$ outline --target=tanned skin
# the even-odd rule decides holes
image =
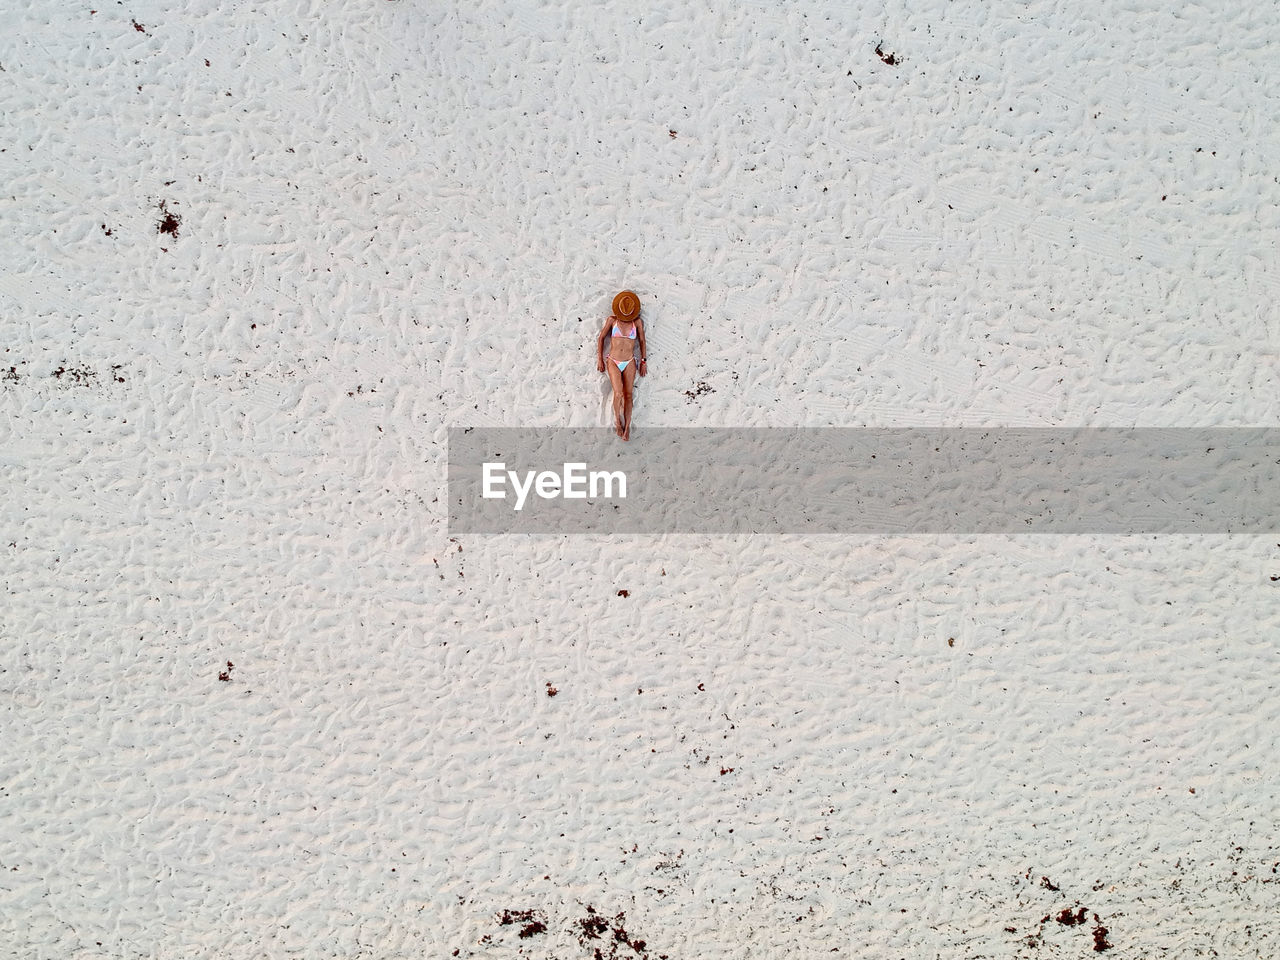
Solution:
[[[634,322],[637,339],[633,340],[624,335],[630,333],[627,322],[610,315],[605,321],[598,336],[596,352],[598,372],[608,372],[613,390],[613,411],[615,431],[622,440],[629,440],[632,413],[634,381],[638,371],[639,376],[647,375],[646,363],[647,351],[643,321],[637,317]],[[610,335],[615,322],[624,336],[611,338],[609,357],[622,363],[635,359],[635,363],[628,363],[625,371],[621,371],[612,363],[606,363],[604,359],[604,342]]]

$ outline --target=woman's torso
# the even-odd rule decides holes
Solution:
[[[634,354],[638,335],[636,322],[615,321],[611,329],[611,344],[609,354],[613,359],[624,361],[631,359]]]

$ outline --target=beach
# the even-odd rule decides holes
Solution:
[[[1148,3],[628,4],[191,2],[14,7],[0,47],[0,249],[8,266],[0,278],[0,958],[516,957],[578,958],[1273,957],[1280,949],[1279,535],[1197,535],[482,535],[449,530],[446,475],[450,428],[608,427],[610,395],[594,343],[618,290],[636,291],[647,335],[648,376],[637,379],[633,439],[669,427],[1277,427],[1280,104],[1280,16],[1244,2],[1174,10]]]

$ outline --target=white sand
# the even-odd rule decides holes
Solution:
[[[0,45],[0,372],[0,640],[0,957],[501,957],[815,957],[1085,957],[1103,926],[1114,957],[1275,957],[1280,950],[1277,537],[448,538],[441,501],[447,425],[605,425],[608,416],[592,342],[614,292],[627,285],[642,295],[653,361],[636,399],[636,443],[652,425],[1277,425],[1280,19],[1266,4],[1032,3],[718,3],[691,13],[684,4],[193,3],[10,4]],[[623,923],[632,946],[583,934],[590,907]],[[177,237],[157,232],[160,202],[181,219]],[[503,926],[502,910],[538,911]],[[1083,905],[1080,926],[1054,918]]]

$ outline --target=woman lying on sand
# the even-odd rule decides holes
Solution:
[[[597,365],[598,371],[603,372],[607,369],[613,389],[613,409],[615,430],[620,438],[629,441],[634,380],[638,369],[639,376],[646,376],[646,344],[643,324],[639,317],[640,305],[638,297],[632,291],[622,291],[612,300],[613,315],[606,320],[598,336],[597,351],[600,358]],[[604,342],[607,336],[612,338],[608,356],[604,352]]]

